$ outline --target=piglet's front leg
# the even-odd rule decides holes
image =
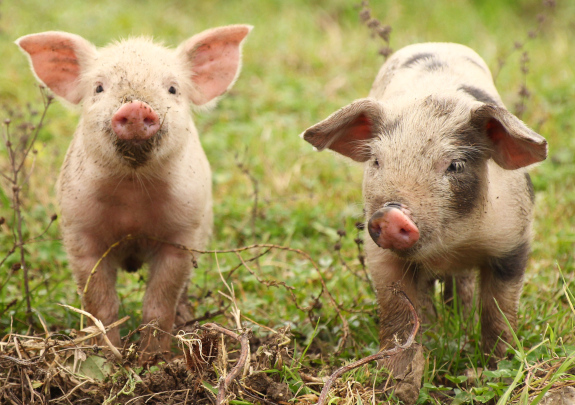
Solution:
[[[168,332],[172,331],[176,315],[176,307],[188,281],[192,264],[192,258],[191,254],[171,246],[163,245],[159,250],[150,264],[149,278],[143,305],[143,325],[156,321],[158,328],[166,332],[156,331],[152,328],[146,328],[142,333],[140,341],[140,347],[144,353],[142,358],[145,362],[150,355],[161,352],[169,355],[171,336]]]
[[[73,270],[77,285],[82,297],[83,309],[91,314],[106,326],[118,320],[118,313],[120,304],[115,287],[117,272],[109,257],[101,261],[101,254],[91,241],[77,237],[83,241],[82,245],[75,245],[68,249],[69,261],[70,266]],[[118,326],[108,331],[107,335],[112,344],[116,346],[120,346],[120,335]],[[104,339],[100,336],[97,340],[98,344],[105,345]],[[92,320],[88,320],[88,324],[92,324]]]

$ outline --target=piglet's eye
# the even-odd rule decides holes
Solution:
[[[97,85],[97,86],[95,90],[96,93],[100,93],[104,91],[103,85],[101,84]]]
[[[454,159],[448,167],[446,171],[448,173],[461,173],[465,170],[465,166],[466,160],[464,159]]]
[[[170,94],[176,94],[177,91],[175,87],[174,86],[170,86],[169,91]]]
[[[373,166],[375,167],[379,167],[379,162],[377,158],[375,158],[373,162]]]

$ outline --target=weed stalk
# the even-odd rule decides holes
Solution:
[[[29,283],[29,269],[26,262],[25,240],[23,230],[24,220],[22,214],[23,210],[22,191],[24,186],[29,182],[32,168],[26,177],[24,169],[30,153],[37,155],[34,146],[45,119],[48,108],[53,100],[53,96],[46,93],[40,86],[44,108],[37,126],[27,122],[14,128],[14,133],[11,132],[11,118],[4,119],[4,128],[2,132],[3,142],[7,150],[9,165],[7,170],[0,173],[12,189],[12,209],[14,218],[12,230],[14,241],[13,247],[9,251],[7,256],[3,259],[2,263],[13,253],[18,250],[20,254],[19,267],[13,267],[10,276],[17,270],[23,270],[23,287],[25,294],[27,320],[28,324],[32,325],[32,313]]]

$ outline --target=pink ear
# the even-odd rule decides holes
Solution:
[[[82,67],[82,63],[91,57],[95,57],[96,51],[93,45],[79,36],[63,32],[46,32],[24,36],[18,39],[15,43],[28,54],[32,68],[38,79],[48,87],[57,95],[75,104],[79,103],[82,98],[78,88],[77,83]]]
[[[210,29],[198,34],[181,44],[178,49],[191,65],[191,77],[197,92],[188,96],[195,105],[202,105],[223,94],[231,87],[238,75],[241,64],[241,50],[242,42],[249,33],[253,27],[248,25],[232,25],[228,26]]]
[[[479,124],[485,132],[493,145],[492,157],[496,163],[505,169],[511,170],[523,167],[543,161],[547,155],[547,143],[545,138],[531,130],[520,120],[512,114],[503,108],[492,105],[484,105],[471,114],[479,121]]]
[[[360,113],[350,122],[348,124],[345,129],[347,135],[343,136],[337,136],[333,138],[333,142],[329,146],[329,148],[345,156],[351,157],[355,160],[363,160],[362,154],[354,150],[362,146],[362,143],[373,138],[373,120],[364,113]]]
[[[319,151],[328,148],[359,162],[364,162],[370,158],[365,148],[366,142],[378,136],[382,130],[385,120],[385,116],[382,106],[375,100],[366,98],[357,100],[334,113],[323,121],[307,129],[303,134],[303,139],[315,146]]]

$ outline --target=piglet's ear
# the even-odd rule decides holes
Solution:
[[[472,114],[472,122],[475,127],[485,132],[487,136],[491,141],[493,145],[493,150],[492,157],[498,165],[505,169],[511,170],[516,169],[540,162],[546,159],[547,155],[547,141],[540,135],[530,129],[519,119],[505,109],[491,104],[486,104],[476,109]]]
[[[77,35],[62,32],[50,31],[21,37],[15,43],[28,55],[32,69],[38,79],[59,96],[74,104],[78,104],[83,97],[78,85],[78,79],[85,65],[97,57],[96,48],[88,41]]]
[[[383,127],[384,112],[382,106],[373,99],[366,98],[357,100],[334,113],[323,121],[307,129],[302,135],[305,140],[313,145],[320,151],[326,148],[331,149],[358,162],[366,162],[369,158],[369,154],[365,147],[365,142],[370,140],[379,134]]]
[[[242,43],[253,27],[248,25],[229,25],[204,31],[192,37],[180,45],[177,50],[189,64],[191,71],[191,78],[195,86],[192,93],[187,96],[195,105],[202,105],[223,94],[233,85],[241,68],[241,51]]]

